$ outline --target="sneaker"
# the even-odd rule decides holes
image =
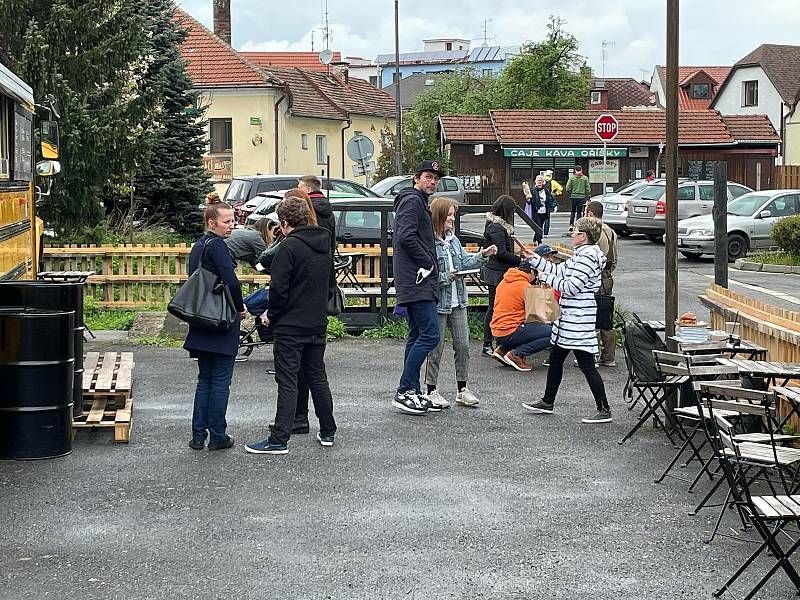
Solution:
[[[596,414],[590,417],[581,418],[581,422],[587,424],[597,424],[608,423],[612,422],[612,416],[610,410],[605,409],[603,410],[598,410]]]
[[[308,422],[302,423],[295,421],[292,428],[291,435],[306,434],[310,433],[310,427]],[[274,426],[274,422],[270,422],[268,425],[270,432]]]
[[[482,349],[482,355],[489,357],[493,356],[493,349],[491,345],[487,345],[485,344]]]
[[[479,405],[479,400],[468,388],[464,387],[458,393],[455,400],[457,404],[464,406],[471,407],[475,407]]]
[[[189,443],[189,447],[195,450],[200,450],[204,449],[205,445],[205,438],[201,438],[193,437]]]
[[[417,397],[419,402],[421,406],[425,408],[427,412],[441,412],[442,407],[436,405],[430,400],[429,396],[420,392],[417,392]]]
[[[524,358],[525,357],[515,355],[512,351],[508,351],[503,357],[503,362],[508,365],[517,370],[523,372],[531,371],[532,369],[527,363]]]
[[[546,403],[542,400],[529,403],[522,403],[523,408],[532,412],[539,414],[553,414],[553,404]]]
[[[598,366],[609,368],[615,368],[617,365],[615,361],[601,361]]]
[[[550,367],[549,356],[542,361],[542,366],[545,367]]]
[[[408,414],[422,415],[426,413],[428,409],[422,405],[415,391],[410,390],[408,391],[398,391],[391,403],[392,406],[397,409]]]
[[[432,403],[434,407],[437,407],[441,409],[445,409],[450,407],[450,402],[439,393],[435,388],[434,390],[428,393],[427,396],[428,400]]]
[[[245,445],[246,452],[256,454],[262,454],[281,455],[288,454],[288,444],[271,442],[269,438],[260,442]]]
[[[318,432],[316,437],[320,444],[324,447],[332,447],[334,444],[334,435],[328,435],[322,436],[320,432]]]
[[[502,349],[502,348],[498,346],[492,353],[491,356],[493,358],[502,364],[506,364],[504,360],[503,361],[503,357],[505,353]]]
[[[228,435],[226,435],[225,439],[220,442],[209,442],[208,446],[208,450],[217,450],[226,449],[230,448],[234,446],[234,438]]]

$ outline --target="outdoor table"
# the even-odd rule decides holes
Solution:
[[[782,417],[780,423],[780,430],[783,431],[783,427],[788,423],[792,416],[796,415],[800,416],[800,387],[790,387],[778,386],[773,388],[773,391],[778,399],[782,400],[788,404],[790,408],[789,413]]]
[[[767,353],[767,349],[751,342],[742,340],[737,344],[732,344],[729,340],[695,343],[681,343],[681,338],[674,336],[670,338],[679,342],[680,348],[683,353],[691,355],[718,354],[729,355],[732,359],[738,355],[745,355],[747,359],[752,361],[761,358],[765,358]]]
[[[37,273],[37,279],[47,281],[84,283],[88,277],[97,274],[93,271],[44,271]]]
[[[363,291],[365,291],[363,286],[356,277],[355,273],[357,264],[365,258],[366,253],[359,253],[337,253],[337,258],[344,259],[349,257],[353,260],[350,265],[339,273],[338,284],[350,283],[355,287]]]
[[[770,382],[774,385],[785,386],[789,380],[796,379],[800,379],[800,364],[796,363],[786,363],[750,360],[731,358],[718,358],[718,362],[723,365],[736,367],[742,377],[746,377],[752,380],[758,379],[763,381],[761,389],[768,389],[767,383]],[[783,382],[778,385],[778,381]]]

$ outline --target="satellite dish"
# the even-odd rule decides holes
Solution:
[[[334,56],[333,52],[329,49],[323,49],[319,55],[319,59],[322,64],[327,65],[332,62]]]

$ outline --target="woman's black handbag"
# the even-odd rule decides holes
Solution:
[[[178,290],[167,306],[167,310],[176,317],[192,325],[215,331],[228,331],[237,324],[237,313],[230,290],[227,285],[215,274],[203,267],[203,256],[207,245],[210,240],[206,239],[201,252],[198,267]]]
[[[343,312],[344,312],[346,300],[344,291],[337,285],[333,297],[329,301],[327,311],[328,316],[337,316]]]
[[[615,299],[615,296],[596,294],[595,297],[597,305],[596,320],[596,324],[595,329],[605,331],[613,329],[613,319]]]

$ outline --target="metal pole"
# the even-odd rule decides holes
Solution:
[[[605,199],[606,194],[607,180],[607,143],[605,139],[603,142],[603,189],[602,194]]]
[[[677,348],[677,343],[669,338],[675,335],[675,323],[678,313],[677,227],[678,217],[677,207],[678,175],[678,76],[679,54],[679,0],[667,0],[667,29],[666,33],[667,51],[666,130],[666,202],[665,229],[666,233],[665,246],[665,321],[668,346],[674,352]]]
[[[728,289],[727,223],[727,164],[723,161],[717,161],[715,166],[714,181],[714,201],[713,216],[714,246],[715,284]]]
[[[381,293],[380,321],[381,325],[388,317],[388,298],[389,276],[388,263],[389,259],[388,250],[388,243],[389,237],[388,228],[389,212],[394,209],[386,208],[382,208],[380,212],[381,225],[380,234],[380,295]]]
[[[395,0],[394,4],[395,14],[395,112],[396,123],[395,144],[395,152],[396,174],[403,175],[402,158],[402,119],[400,99],[400,75],[399,62],[400,58],[399,47],[399,13],[398,0]]]

